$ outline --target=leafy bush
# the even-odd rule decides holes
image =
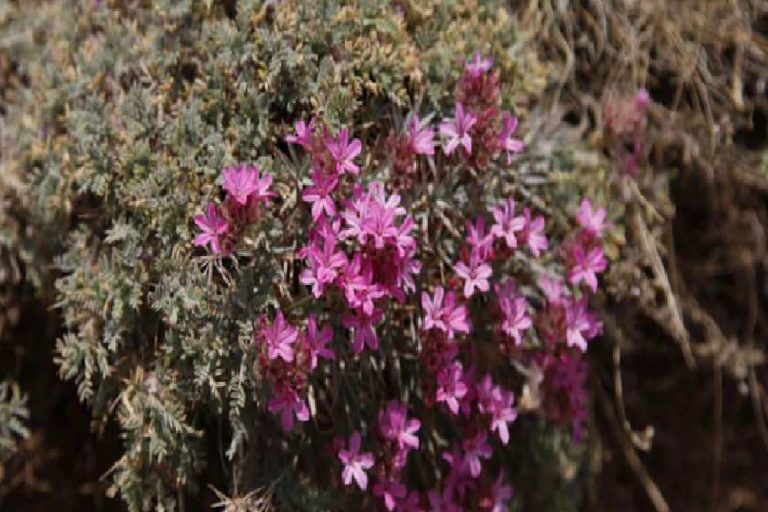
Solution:
[[[399,508],[413,511],[437,501],[504,507],[514,491],[522,507],[574,508],[572,472],[588,412],[583,351],[600,326],[586,306],[606,265],[603,250],[604,212],[587,200],[578,205],[578,176],[549,181],[515,137],[515,97],[532,86],[517,53],[516,29],[502,2],[360,2],[159,2],[55,3],[73,16],[58,19],[21,70],[35,83],[29,97],[18,101],[15,114],[33,121],[16,124],[15,164],[26,185],[23,210],[39,228],[40,262],[47,251],[58,252],[56,290],[66,329],[55,350],[62,378],[73,380],[98,421],[118,420],[125,450],[110,473],[112,485],[132,510],[175,509],[197,487],[202,469],[224,457],[230,488],[223,502],[292,510]],[[23,23],[21,12],[9,14],[10,23]],[[556,167],[570,172],[567,159]]]

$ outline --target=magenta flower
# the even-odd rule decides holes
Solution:
[[[330,217],[336,216],[336,207],[332,194],[338,183],[338,178],[334,176],[329,177],[324,175],[320,169],[313,169],[312,174],[313,186],[306,187],[302,194],[302,199],[306,202],[312,205],[311,210],[313,221],[317,221],[321,216],[323,212]]]
[[[454,416],[459,413],[460,401],[468,392],[468,388],[463,379],[463,367],[460,362],[456,361],[440,370],[437,377],[438,385],[436,395],[436,401],[445,403]]]
[[[477,78],[484,74],[492,67],[493,61],[489,58],[483,58],[479,51],[474,54],[474,55],[472,60],[466,64],[465,73],[472,78]]]
[[[518,125],[518,119],[507,111],[502,114],[503,120],[503,125],[498,137],[500,146],[507,156],[507,166],[512,162],[512,153],[519,153],[523,151],[524,147],[522,140],[512,137],[512,135],[516,132]]]
[[[351,308],[359,308],[366,316],[372,316],[375,305],[374,301],[385,296],[386,292],[379,284],[374,281],[373,274],[373,265],[368,261],[362,259],[361,254],[357,252],[347,266],[341,281],[341,285],[348,303]]]
[[[439,128],[440,134],[447,138],[444,148],[445,155],[451,155],[459,145],[462,145],[467,155],[470,155],[472,151],[472,140],[469,131],[474,126],[477,121],[476,116],[471,113],[465,113],[462,104],[457,102],[455,106],[454,118],[441,122]]]
[[[594,210],[592,205],[589,199],[585,198],[581,201],[579,210],[576,216],[577,221],[582,228],[588,233],[596,237],[601,237],[606,226],[605,222],[606,214],[606,210],[602,208]]]
[[[322,241],[322,250],[319,249],[315,243],[306,248],[304,255],[308,260],[308,268],[304,269],[300,276],[300,282],[305,285],[312,286],[313,295],[318,298],[323,295],[325,287],[336,279],[341,271],[347,267],[347,259],[343,252],[337,249],[334,242],[328,239]]]
[[[370,452],[360,453],[361,437],[360,432],[356,431],[351,436],[349,442],[348,449],[340,449],[338,456],[344,466],[342,473],[342,477],[345,485],[350,485],[353,478],[361,490],[366,490],[368,483],[368,477],[365,471],[374,466],[374,457]]]
[[[587,297],[583,297],[579,301],[568,305],[566,309],[566,342],[569,347],[576,347],[584,353],[587,349],[587,340],[591,339],[599,334],[602,329],[602,324],[593,313],[588,312],[587,307]]]
[[[399,449],[419,449],[419,440],[417,433],[421,425],[419,419],[407,419],[407,407],[394,401],[388,403],[387,407],[379,412],[379,426],[381,434],[386,440],[397,441]]]
[[[373,350],[378,350],[378,339],[374,326],[380,322],[383,316],[382,310],[374,309],[371,315],[367,315],[356,312],[352,315],[347,315],[342,318],[342,322],[345,327],[353,329],[354,333],[352,350],[355,355],[360,354],[365,346]]]
[[[577,286],[580,282],[584,281],[593,293],[596,292],[598,284],[597,279],[597,274],[603,272],[607,268],[607,264],[602,247],[596,246],[586,248],[579,244],[573,244],[570,248],[569,260],[570,266],[568,274],[569,283]]]
[[[557,278],[544,275],[546,276],[539,277],[538,284],[547,299],[548,303],[553,304],[560,304],[565,296],[562,279]]]
[[[242,164],[238,166],[225,168],[222,173],[223,179],[223,188],[236,203],[242,206],[246,205],[251,194],[257,191],[257,181],[259,177],[259,172],[258,167],[252,167]]]
[[[463,261],[458,262],[454,267],[455,272],[464,282],[464,287],[463,291],[466,298],[470,298],[474,294],[475,288],[482,292],[487,292],[489,289],[488,279],[492,276],[492,269],[490,265],[481,262],[477,256],[473,255],[470,259],[470,264],[469,268]]]
[[[541,216],[537,216],[532,219],[530,209],[526,207],[523,211],[523,217],[525,222],[523,230],[520,233],[520,242],[526,244],[534,257],[539,257],[540,253],[548,249],[548,240],[544,234],[545,224],[545,219]]]
[[[424,321],[423,325],[425,329],[429,329],[436,328],[446,333],[449,339],[453,339],[455,331],[467,333],[471,330],[468,318],[468,313],[465,306],[456,304],[455,292],[450,292],[446,295],[441,285],[435,289],[434,298],[430,298],[426,292],[422,292],[421,299],[422,306],[425,311]]]
[[[423,126],[418,116],[414,113],[410,121],[407,125],[407,131],[409,143],[411,148],[414,153],[424,155],[434,155],[434,130],[428,126]]]
[[[517,412],[513,407],[514,395],[511,391],[505,390],[498,386],[495,386],[491,393],[492,398],[490,409],[486,411],[491,417],[490,431],[497,431],[501,442],[506,445],[509,440],[509,435],[508,424],[515,421],[517,417]]]
[[[313,117],[308,125],[302,120],[297,121],[295,124],[295,135],[289,135],[285,137],[286,142],[300,145],[306,149],[311,146],[312,137],[315,126],[315,120]]]
[[[292,430],[294,418],[294,414],[299,421],[304,422],[308,421],[310,416],[309,411],[304,401],[300,399],[295,391],[291,389],[284,389],[277,392],[275,396],[268,402],[268,410],[274,414],[280,414],[281,418],[281,426],[284,432],[288,432]]]
[[[282,311],[278,311],[275,320],[271,326],[266,327],[262,327],[260,334],[266,342],[268,351],[268,359],[274,359],[281,358],[287,362],[293,362],[294,354],[292,346],[296,341],[298,337],[298,330],[285,321]]]
[[[390,511],[394,510],[398,501],[406,497],[407,493],[407,490],[405,486],[399,482],[391,480],[378,480],[373,489],[374,495],[383,498],[384,504],[387,510]]]
[[[519,346],[522,342],[522,338],[526,330],[532,326],[532,321],[530,317],[527,313],[527,303],[525,298],[516,294],[513,280],[506,280],[502,286],[496,286],[496,292],[500,309],[503,317],[502,324],[502,330],[506,335],[511,337],[515,341],[515,345]]]
[[[325,143],[326,148],[334,159],[336,167],[336,172],[340,175],[348,172],[354,174],[359,174],[359,168],[353,161],[361,152],[362,146],[359,139],[353,139],[350,143],[349,138],[349,132],[347,128],[340,129],[337,139],[326,136]]]
[[[513,497],[514,493],[513,487],[503,483],[505,479],[503,470],[502,470],[493,484],[491,491],[491,496],[492,500],[490,512],[507,512],[509,500]]]
[[[504,239],[508,248],[513,249],[517,247],[518,242],[516,233],[522,231],[526,224],[525,217],[515,217],[515,202],[511,197],[506,200],[492,209],[492,214],[495,221],[491,228],[491,232],[496,239]]]
[[[210,245],[211,253],[218,254],[222,253],[221,238],[228,232],[228,224],[224,218],[219,214],[218,209],[213,202],[209,202],[207,208],[207,213],[204,215],[197,215],[193,218],[195,223],[202,232],[196,236],[193,243],[197,246],[201,246]]]
[[[472,250],[472,254],[484,261],[489,258],[493,245],[493,236],[491,232],[485,233],[485,218],[479,216],[473,224],[469,222],[466,223],[467,235],[466,240]]]
[[[310,315],[308,322],[306,341],[310,356],[310,369],[316,369],[318,356],[331,360],[335,360],[335,354],[333,350],[327,347],[327,344],[331,342],[333,338],[333,331],[331,325],[326,325],[319,333],[316,323],[316,319],[314,315]]]
[[[464,462],[468,468],[471,475],[475,478],[479,478],[482,468],[482,464],[480,459],[489,459],[492,455],[492,448],[487,442],[487,436],[485,432],[480,432],[473,438],[467,439],[463,441],[462,446],[464,453]]]

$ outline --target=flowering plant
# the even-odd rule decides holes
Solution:
[[[514,493],[505,448],[515,441],[515,423],[521,415],[539,415],[567,428],[576,441],[583,437],[587,411],[585,351],[601,330],[601,323],[589,309],[589,297],[596,292],[607,263],[602,244],[606,212],[585,198],[574,215],[570,234],[558,241],[548,237],[546,217],[515,196],[513,187],[497,183],[498,169],[514,165],[525,144],[515,136],[518,118],[499,108],[499,78],[490,60],[478,54],[468,61],[454,96],[454,113],[434,128],[427,117],[414,112],[378,146],[353,137],[350,127],[335,130],[320,117],[295,122],[294,132],[284,137],[292,155],[284,157],[302,178],[292,212],[297,250],[286,262],[295,277],[292,286],[253,320],[251,348],[255,380],[287,443],[308,436],[314,449],[334,454],[330,480],[373,507],[402,511],[470,510],[477,502],[485,510],[502,511]],[[252,166],[242,165],[222,171],[224,199],[193,219],[200,231],[193,241],[215,257],[242,265],[258,255],[248,250],[247,229],[274,216],[275,200],[289,201],[272,189],[279,179]]]

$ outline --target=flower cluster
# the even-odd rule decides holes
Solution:
[[[223,205],[217,205],[213,202],[209,202],[205,213],[194,216],[194,222],[201,231],[194,240],[195,246],[208,246],[213,254],[228,254],[239,240],[244,228],[259,219],[261,215],[261,206],[268,203],[274,193],[269,190],[271,186],[273,178],[271,174],[266,173],[262,176],[258,166],[241,165],[226,168],[222,171],[223,189],[227,192]]]
[[[398,388],[378,387],[374,404],[365,403],[368,418],[351,417],[337,389],[321,390],[312,397],[334,396],[326,409],[345,412],[347,436],[336,431],[328,447],[338,461],[340,482],[347,490],[358,489],[388,511],[504,510],[514,494],[502,453],[511,442],[519,415],[534,411],[571,430],[575,439],[582,439],[588,404],[584,352],[603,327],[589,307],[590,297],[598,291],[600,274],[608,268],[602,241],[607,226],[605,210],[584,199],[579,206],[571,233],[549,238],[546,218],[512,198],[478,199],[470,217],[454,211],[466,232],[447,245],[449,254],[441,259],[427,258],[435,249],[426,246],[430,228],[415,221],[428,213],[409,195],[417,175],[439,188],[441,178],[469,165],[478,171],[492,165],[511,165],[511,155],[523,151],[523,143],[514,137],[518,119],[499,108],[499,80],[490,60],[476,54],[467,64],[456,90],[453,117],[437,122],[438,142],[431,115],[409,114],[401,133],[391,132],[383,144],[372,144],[366,151],[386,150],[384,157],[372,154],[369,162],[386,162],[387,172],[376,173],[359,163],[364,145],[344,127],[335,132],[320,120],[298,121],[285,141],[304,150],[301,168],[309,168],[296,217],[306,219],[295,261],[298,292],[308,300],[295,303],[290,312],[294,326],[279,309],[274,316],[262,315],[253,333],[258,375],[271,394],[267,410],[279,416],[283,431],[309,419],[308,397],[310,377],[319,388],[340,378],[351,383],[362,365],[397,373]],[[243,225],[260,217],[259,207],[270,198],[271,176],[261,177],[257,169],[243,167],[224,171],[226,198],[222,209],[211,204],[207,218],[195,219],[204,231],[194,243],[209,245],[213,253],[226,253]],[[410,466],[429,467],[430,478],[414,478]],[[327,360],[323,367],[329,372],[318,371],[320,358]],[[472,173],[471,179],[482,179],[483,173]],[[329,322],[319,326],[318,316]]]
[[[309,418],[309,410],[306,404],[307,385],[310,372],[318,367],[318,358],[333,360],[337,357],[334,352],[328,345],[333,340],[333,331],[329,325],[319,328],[315,316],[309,316],[306,332],[301,332],[286,321],[282,311],[278,311],[275,318],[270,324],[264,315],[259,320],[259,328],[254,332],[253,341],[258,353],[257,363],[259,372],[272,387],[272,397],[268,404],[269,411],[280,416],[282,429],[287,432],[293,429],[294,418],[305,423]]]
[[[327,127],[316,129],[314,120],[307,124],[298,121],[295,134],[286,139],[307,149],[312,161],[312,185],[306,187],[302,194],[303,200],[311,206],[311,216],[315,225],[310,229],[309,244],[301,249],[300,254],[308,266],[300,275],[301,283],[311,287],[315,298],[333,300],[332,294],[343,297],[347,306],[343,316],[343,324],[354,331],[352,350],[358,355],[366,346],[373,350],[378,348],[376,326],[382,318],[384,304],[392,299],[404,303],[406,294],[415,290],[414,276],[420,271],[421,265],[416,258],[416,242],[412,234],[414,226],[412,218],[400,204],[400,195],[394,194],[388,195],[382,182],[371,182],[366,189],[355,180],[351,197],[343,198],[339,185],[341,177],[346,173],[356,174],[360,171],[354,160],[361,150],[361,142],[357,139],[349,140],[348,130],[343,128],[335,138],[330,135]]]

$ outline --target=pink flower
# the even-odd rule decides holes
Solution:
[[[576,347],[583,352],[587,351],[587,340],[591,339],[601,332],[602,328],[602,324],[593,313],[588,312],[587,307],[587,297],[583,297],[580,301],[568,305],[566,309],[566,342],[569,347]]]
[[[269,359],[274,359],[281,358],[287,362],[293,362],[294,354],[292,346],[296,341],[298,337],[298,330],[285,321],[282,311],[278,311],[275,320],[271,326],[266,327],[262,327],[260,333],[267,345]]]
[[[465,306],[456,304],[455,292],[450,292],[446,295],[441,285],[435,289],[434,298],[430,298],[426,292],[422,292],[421,299],[422,306],[425,311],[424,324],[424,329],[429,329],[436,328],[446,333],[449,339],[453,339],[455,331],[467,333],[470,331],[470,327],[468,318],[468,313]]]
[[[321,297],[324,292],[325,286],[333,282],[338,276],[340,271],[347,266],[346,256],[336,248],[334,241],[326,239],[322,241],[322,250],[315,244],[310,245],[306,250],[304,255],[308,260],[309,268],[303,270],[300,276],[300,282],[305,285],[312,286],[313,295],[317,298]]]
[[[481,262],[477,256],[470,257],[470,264],[469,268],[463,261],[458,262],[454,267],[455,272],[464,282],[464,295],[467,299],[473,295],[476,288],[482,292],[487,292],[489,289],[488,279],[492,276],[492,268],[487,264]]]
[[[577,285],[583,281],[585,282],[593,293],[596,292],[598,284],[597,279],[597,274],[603,272],[607,268],[607,264],[602,247],[596,246],[585,248],[580,244],[576,243],[571,245],[568,258],[569,268],[568,276],[570,284]]]
[[[546,276],[539,277],[538,284],[550,304],[560,304],[565,296],[563,288],[563,283],[561,279],[544,275]]]
[[[340,449],[338,456],[344,466],[342,473],[342,477],[345,485],[350,485],[353,478],[361,490],[366,490],[368,483],[368,477],[365,471],[374,466],[374,460],[373,456],[370,452],[360,453],[361,437],[360,432],[356,431],[351,435],[349,442],[348,449]]]
[[[243,164],[238,166],[225,168],[222,173],[223,179],[223,187],[234,201],[240,205],[245,206],[251,194],[257,191],[257,180],[259,176],[258,167],[251,167]]]
[[[285,140],[289,143],[300,145],[306,149],[310,147],[312,135],[315,127],[315,120],[313,117],[308,125],[302,120],[297,121],[295,124],[295,129],[296,135],[288,135]]]
[[[204,246],[210,244],[211,252],[218,254],[222,253],[221,238],[228,232],[228,225],[224,218],[219,214],[216,205],[212,202],[208,202],[206,215],[197,215],[193,218],[195,223],[202,232],[196,236],[193,243],[197,246]]]
[[[342,128],[336,139],[327,136],[325,140],[325,146],[335,161],[336,171],[339,175],[346,173],[359,174],[359,168],[353,161],[361,152],[362,146],[359,139],[353,139],[350,143],[349,138],[349,132],[347,128]]]
[[[482,217],[478,217],[473,224],[469,222],[466,223],[467,235],[466,240],[472,250],[472,255],[475,255],[485,262],[490,256],[493,244],[493,234],[485,232],[485,219]]]
[[[548,250],[548,240],[544,234],[545,224],[545,219],[541,216],[537,216],[532,219],[530,209],[526,207],[523,211],[524,227],[519,236],[520,242],[526,244],[534,257],[539,257],[542,251]]]
[[[399,449],[419,449],[419,440],[417,433],[421,425],[419,419],[407,419],[407,407],[394,401],[390,401],[384,410],[379,411],[379,426],[381,434],[386,440],[397,441]]]
[[[507,157],[507,166],[512,162],[512,153],[519,153],[523,151],[524,147],[522,140],[512,137],[518,126],[518,119],[507,111],[502,114],[503,120],[503,126],[498,136],[500,145]]]
[[[489,58],[483,58],[479,51],[474,54],[474,55],[472,60],[466,64],[465,73],[472,78],[477,78],[484,74],[492,67],[493,61]]]
[[[347,315],[342,318],[343,325],[354,330],[354,336],[352,350],[355,355],[360,354],[366,345],[372,350],[378,350],[378,338],[375,329],[375,325],[380,322],[383,316],[382,310],[374,309],[371,315],[367,315],[356,312],[352,315]]]
[[[268,402],[268,410],[274,414],[280,414],[281,418],[281,426],[284,432],[292,431],[294,414],[299,421],[304,422],[309,421],[309,411],[304,401],[300,399],[294,390],[287,388],[277,392],[273,398]]]
[[[335,354],[333,350],[327,347],[327,344],[331,342],[333,338],[333,331],[331,325],[326,325],[319,333],[316,324],[316,319],[314,315],[310,315],[308,322],[308,328],[306,337],[306,341],[310,355],[310,369],[316,369],[318,356],[331,360],[335,360]]]
[[[407,125],[407,130],[409,143],[413,152],[417,154],[428,155],[434,155],[434,130],[428,126],[423,126],[418,116],[414,113],[410,121]]]
[[[440,134],[447,138],[444,148],[445,154],[451,155],[458,146],[462,145],[467,155],[470,155],[472,151],[472,140],[469,131],[474,126],[477,121],[476,116],[471,113],[465,113],[462,103],[455,103],[455,118],[441,122],[439,128]]]
[[[436,396],[436,402],[445,402],[449,409],[454,415],[458,414],[460,406],[460,400],[468,393],[468,388],[463,379],[463,367],[460,362],[456,361],[444,368],[438,373],[437,380],[438,384]]]
[[[312,205],[311,209],[313,221],[317,221],[321,216],[323,212],[330,217],[335,216],[336,212],[335,203],[332,194],[338,183],[338,178],[334,176],[329,177],[325,176],[320,169],[313,169],[312,174],[313,186],[305,188],[302,194],[302,199],[306,202]]]
[[[508,248],[513,249],[517,247],[518,243],[516,234],[524,229],[526,223],[524,217],[515,217],[515,202],[510,198],[493,208],[492,212],[495,222],[491,228],[491,232],[496,239],[504,239]]]
[[[582,228],[589,234],[599,238],[601,237],[606,226],[605,222],[606,212],[605,208],[594,209],[589,199],[585,198],[581,201],[579,210],[576,216],[577,221]]]
[[[513,339],[518,347],[522,342],[522,338],[526,330],[532,326],[532,321],[530,317],[527,313],[527,303],[524,297],[516,295],[514,281],[508,280],[501,286],[496,285],[496,292],[503,319],[502,324],[502,331]]]
[[[514,395],[511,391],[503,390],[497,386],[492,392],[493,399],[492,406],[489,412],[491,416],[491,421],[490,430],[498,432],[499,437],[503,444],[507,444],[509,440],[509,436],[508,423],[514,422],[517,416],[517,412],[513,407]]]
[[[344,291],[347,302],[351,308],[359,308],[364,314],[368,316],[372,315],[375,306],[374,301],[385,296],[386,292],[379,284],[374,281],[373,274],[373,265],[368,261],[363,259],[360,252],[357,252],[347,266],[343,276],[342,276],[340,284]]]
[[[503,469],[498,476],[491,489],[492,503],[490,512],[508,512],[508,502],[513,497],[514,493],[512,486],[503,484],[505,479]]]
[[[479,477],[482,469],[481,458],[486,459],[492,457],[492,450],[490,446],[487,442],[487,436],[485,432],[480,432],[473,438],[467,439],[463,441],[462,446],[464,453],[464,461],[469,470],[470,474],[475,478]]]
[[[389,511],[394,510],[398,501],[406,497],[407,491],[406,487],[399,482],[388,480],[379,480],[375,485],[373,491],[375,496],[383,497],[385,507]]]

